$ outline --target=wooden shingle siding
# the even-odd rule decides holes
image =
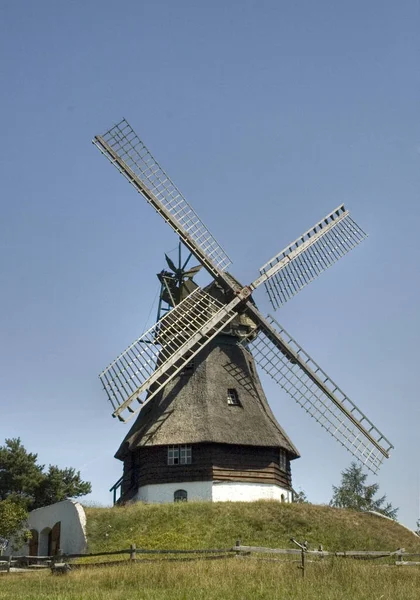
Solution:
[[[193,444],[192,449],[192,463],[187,465],[167,465],[167,446],[142,447],[133,452],[133,456],[128,455],[124,463],[124,477],[122,489],[123,501],[127,500],[135,494],[140,486],[154,484],[199,481],[219,481],[274,484],[290,490],[292,486],[291,478],[290,461],[287,461],[287,473],[281,470],[279,464],[279,448],[273,448],[249,446],[236,446],[225,444]]]

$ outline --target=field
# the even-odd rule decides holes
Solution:
[[[393,560],[367,561],[337,558],[308,561],[304,580],[296,562],[274,562],[251,557],[230,557],[217,560],[171,561],[167,560],[117,564],[76,570],[64,576],[54,576],[49,572],[0,575],[0,599],[35,600],[142,600],[200,600],[239,600],[249,599],[308,600],[418,600],[420,596],[420,567],[398,567],[392,564]],[[86,508],[89,551],[94,552],[127,548],[133,542],[138,548],[159,549],[225,548],[233,546],[239,537],[244,545],[262,545],[272,547],[293,547],[289,537],[308,541],[311,548],[317,548],[321,542],[325,550],[395,550],[400,547],[413,552],[420,552],[420,539],[397,524],[372,515],[306,504],[290,505],[267,502],[244,504],[179,503],[168,505],[134,505],[121,508]]]

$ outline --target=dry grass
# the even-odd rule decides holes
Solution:
[[[327,600],[418,600],[420,585],[420,569],[415,567],[386,567],[342,559],[309,564],[304,581],[295,564],[287,564],[260,562],[249,559],[227,559],[218,561],[197,561],[189,563],[169,563],[124,565],[73,572],[66,576],[54,576],[47,573],[36,573],[25,575],[2,575],[0,581],[0,600],[35,600],[142,600],[242,600],[246,599],[309,600],[321,598]]]

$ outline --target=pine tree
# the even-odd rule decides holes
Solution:
[[[5,445],[0,447],[0,501],[7,499],[23,507],[28,511],[69,498],[74,498],[88,494],[91,490],[91,484],[82,480],[79,472],[72,468],[60,469],[56,466],[50,465],[48,471],[44,472],[44,466],[37,463],[37,454],[29,453],[22,444],[20,438],[5,440]]]
[[[390,502],[386,502],[386,495],[375,499],[379,489],[379,484],[367,484],[367,474],[363,473],[362,466],[353,461],[350,466],[341,473],[342,477],[341,484],[337,487],[333,486],[333,496],[330,502],[330,506],[341,508],[348,508],[361,511],[368,511],[370,510],[378,512],[393,519],[396,519],[398,508],[393,508]]]

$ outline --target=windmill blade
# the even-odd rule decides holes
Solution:
[[[389,441],[335,383],[287,332],[281,326],[273,317],[263,318],[254,307],[256,320],[259,324],[260,331],[257,337],[249,342],[248,346],[258,364],[269,375],[303,408],[325,429],[372,472],[377,473],[384,459],[389,457],[389,452],[393,447]]]
[[[263,282],[274,309],[278,308],[329,267],[345,254],[359,244],[367,236],[363,231],[351,218],[348,211],[341,205],[264,265],[260,269],[261,276],[250,287],[254,289]]]
[[[123,421],[128,420],[121,415],[126,410],[131,416],[136,412],[131,405],[135,401],[143,405],[152,398],[221,330],[237,315],[235,308],[242,298],[238,297],[225,306],[208,294],[202,288],[197,288],[183,301],[170,311],[150,329],[133,343],[112,363],[99,376],[114,410],[112,415]]]
[[[181,193],[155,159],[125,119],[124,119],[102,136],[95,136],[93,143],[127,179],[171,226],[184,243],[209,272],[214,277],[223,281],[230,287],[228,279],[224,277],[223,272],[231,262],[228,256],[202,222]]]
[[[175,273],[177,272],[177,268],[171,259],[165,253],[165,257],[168,267],[173,271],[171,272]]]
[[[202,267],[202,265],[198,265],[194,266],[190,269],[186,271],[184,271],[184,277],[191,277],[200,271]]]

